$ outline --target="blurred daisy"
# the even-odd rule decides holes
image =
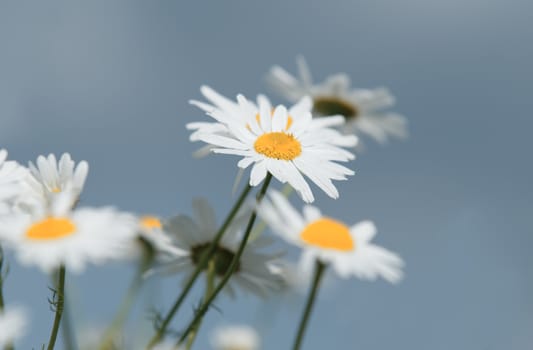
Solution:
[[[29,169],[31,173],[27,183],[31,189],[33,194],[33,199],[41,203],[50,203],[54,201],[58,194],[64,191],[68,188],[73,193],[71,207],[75,206],[79,200],[80,195],[83,189],[89,170],[89,166],[86,161],[82,161],[77,164],[72,160],[70,154],[64,153],[61,157],[58,163],[54,154],[49,154],[48,157],[41,156],[37,157],[36,165],[29,161]]]
[[[34,265],[46,272],[52,272],[64,264],[67,269],[77,272],[82,271],[87,263],[102,263],[110,259],[124,257],[131,241],[135,236],[137,225],[135,218],[129,214],[123,213],[109,207],[98,209],[82,208],[71,211],[70,205],[75,194],[68,192],[62,192],[57,198],[51,210],[43,210],[40,214],[36,212],[31,214],[21,213],[0,218],[0,240],[4,241],[7,246],[15,250],[21,263],[27,265]]]
[[[0,206],[4,206],[16,199],[16,197],[20,195],[22,190],[21,184],[28,174],[26,169],[14,161],[7,161],[8,152],[4,149],[0,149]]]
[[[288,111],[283,105],[273,109],[269,101],[261,96],[258,99],[258,107],[239,94],[237,104],[217,102],[216,108],[205,104],[194,102],[218,122],[203,124],[193,123],[188,125],[189,129],[195,130],[191,136],[192,141],[200,140],[212,145],[212,152],[242,156],[242,160],[237,163],[240,168],[245,169],[253,164],[249,184],[254,187],[262,182],[269,172],[282,183],[289,183],[306,202],[312,202],[315,198],[304,176],[305,175],[332,198],[338,198],[339,194],[331,180],[345,180],[347,175],[354,175],[353,171],[334,162],[339,161],[344,162],[355,158],[353,154],[341,148],[355,146],[358,139],[352,135],[342,135],[330,127],[343,125],[344,121],[341,116],[313,120],[310,111],[310,100],[305,98]]]
[[[310,271],[317,259],[324,264],[331,265],[338,275],[343,278],[354,276],[362,279],[374,280],[380,276],[392,284],[400,281],[403,276],[403,261],[398,255],[371,243],[372,238],[376,235],[376,226],[371,221],[364,221],[349,227],[339,221],[322,215],[318,208],[308,205],[304,207],[302,217],[281,193],[272,190],[270,194],[270,200],[263,200],[258,209],[258,214],[271,226],[273,230],[290,243],[298,246],[304,250],[301,260],[301,268],[305,271]]]
[[[138,240],[136,246],[141,248],[147,255],[154,257],[170,257],[184,255],[185,252],[175,247],[173,244],[171,236],[165,232],[162,221],[156,216],[146,215],[138,218]]]
[[[260,339],[258,333],[252,327],[245,325],[233,325],[231,326],[226,326],[215,329],[210,338],[210,342],[213,348],[217,350],[258,350],[260,347]]]
[[[406,118],[398,114],[383,111],[393,106],[395,102],[394,96],[385,88],[369,89],[356,89],[351,87],[350,78],[345,74],[336,74],[328,77],[323,83],[313,84],[311,74],[307,64],[303,57],[298,57],[297,62],[299,73],[298,79],[279,66],[273,66],[267,76],[267,80],[273,88],[290,101],[294,102],[306,95],[310,95],[313,99],[313,111],[317,116],[340,115],[346,117],[346,128],[350,131],[365,133],[381,143],[385,143],[390,136],[404,139],[408,135]]]
[[[178,248],[187,252],[185,256],[177,258],[166,266],[165,271],[171,273],[183,272],[188,275],[192,273],[199,262],[204,252],[208,250],[212,241],[216,235],[217,226],[214,212],[205,199],[194,199],[193,204],[194,217],[179,215],[169,220],[165,227],[166,231],[173,235]],[[258,251],[270,243],[260,238],[247,244],[232,278],[225,289],[232,295],[234,294],[235,284],[248,291],[263,297],[270,292],[281,288],[282,278],[271,271],[271,266],[279,256],[279,254],[265,254]],[[216,249],[214,256],[214,270],[217,279],[223,277],[228,270],[242,240],[244,223],[250,215],[241,212],[226,231]]]
[[[5,348],[8,344],[12,344],[24,335],[27,327],[27,318],[26,314],[22,309],[18,308],[12,309],[9,308],[0,313],[0,348]]]

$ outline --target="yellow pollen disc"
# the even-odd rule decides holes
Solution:
[[[153,229],[157,228],[158,229],[162,228],[162,224],[160,220],[156,217],[152,216],[145,216],[141,218],[140,223],[143,228],[148,229]]]
[[[76,227],[74,223],[70,220],[66,218],[50,217],[35,223],[26,231],[26,237],[33,240],[51,240],[63,238],[68,236],[72,234],[76,231]]]
[[[299,156],[302,151],[300,142],[292,135],[281,132],[269,132],[271,133],[266,133],[257,138],[254,144],[254,149],[259,153],[271,158],[286,160],[292,160]]]
[[[331,249],[343,251],[354,251],[355,243],[347,226],[335,220],[327,218],[323,218],[309,224],[300,234],[301,239],[308,244],[325,249]]]
[[[51,191],[51,192],[56,193],[60,193],[61,191],[62,190],[58,187],[54,187]]]

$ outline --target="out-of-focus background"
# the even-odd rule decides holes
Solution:
[[[193,2],[149,1],[9,1],[0,3],[0,146],[9,149],[10,157],[25,163],[41,154],[70,152],[76,160],[87,159],[92,167],[82,201],[84,205],[114,205],[133,212],[166,215],[189,213],[192,196],[205,196],[213,203],[221,220],[234,199],[231,193],[237,158],[222,155],[196,160],[190,154],[201,145],[189,143],[185,123],[208,118],[187,103],[190,98],[200,98],[199,87],[207,83],[226,95],[268,93],[276,102],[285,102],[265,87],[264,76],[273,63],[295,72],[295,56],[305,55],[318,82],[330,73],[347,72],[356,87],[388,86],[399,100],[395,109],[409,118],[411,136],[406,142],[394,141],[383,147],[365,138],[366,149],[351,166],[357,173],[350,181],[338,184],[342,197],[334,202],[315,189],[317,203],[325,212],[348,222],[373,219],[379,228],[377,242],[401,254],[406,262],[406,278],[399,286],[355,280],[333,281],[321,294],[305,340],[305,349],[449,349],[529,349],[533,348],[533,254],[531,132],[533,128],[533,47],[532,2],[519,0],[293,1],[197,1]],[[223,296],[204,324],[196,349],[207,349],[210,328],[235,322],[252,324],[260,329],[265,350],[289,348],[304,303],[303,296],[273,297],[264,304],[253,297],[240,294],[235,300]],[[91,269],[81,276],[69,276],[77,329],[89,325],[106,326],[134,271],[125,264]],[[49,279],[37,270],[22,268],[11,258],[11,271],[6,286],[6,302],[27,305],[33,318],[31,331],[18,348],[38,348],[47,340],[52,318],[47,302]],[[130,330],[146,322],[150,302],[160,310],[167,310],[180,287],[178,277],[148,286],[129,326]],[[178,331],[188,319],[200,294],[193,296],[173,327]],[[132,332],[125,339],[136,339]]]

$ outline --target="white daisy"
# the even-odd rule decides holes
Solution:
[[[309,95],[313,98],[313,111],[317,116],[342,115],[346,118],[348,131],[365,133],[381,143],[385,143],[389,136],[404,138],[408,136],[407,125],[407,120],[399,114],[383,111],[393,106],[395,102],[394,96],[385,88],[369,89],[356,89],[351,87],[350,78],[345,74],[336,74],[328,77],[323,83],[313,84],[310,71],[303,57],[298,57],[297,61],[299,73],[298,79],[279,66],[273,66],[267,76],[267,80],[273,88],[290,101],[298,101],[302,96]]]
[[[180,256],[185,254],[185,252],[175,247],[172,240],[171,236],[164,230],[162,221],[156,216],[146,215],[138,218],[138,226],[137,230],[139,239],[136,243],[136,247],[139,247],[146,252],[151,255],[155,254],[155,257],[161,258],[164,256],[168,258],[175,256]],[[139,255],[138,252],[134,255]]]
[[[71,207],[75,206],[78,201],[84,186],[89,170],[89,166],[86,161],[82,161],[77,164],[72,160],[70,154],[64,153],[61,157],[58,163],[54,154],[49,154],[48,157],[40,156],[37,158],[36,165],[29,161],[29,169],[32,176],[28,179],[27,184],[32,191],[32,199],[38,202],[38,204],[45,203],[51,204],[54,201],[58,194],[68,189],[74,193],[72,200]]]
[[[373,280],[380,276],[391,283],[397,283],[403,276],[403,261],[398,255],[371,243],[372,238],[376,235],[376,226],[371,221],[364,221],[349,227],[339,221],[322,215],[319,209],[310,205],[305,205],[302,216],[280,192],[272,191],[269,199],[263,200],[258,209],[258,214],[271,226],[273,230],[290,243],[301,247],[303,251],[301,266],[306,272],[311,269],[316,259],[326,264],[331,265],[338,275],[343,278],[354,276],[364,279]]]
[[[304,98],[288,111],[283,105],[273,109],[267,98],[258,97],[258,108],[239,94],[237,98],[239,106],[219,103],[215,107],[193,101],[215,119],[217,123],[191,123],[187,127],[196,131],[190,136],[193,141],[200,140],[211,145],[213,152],[236,155],[245,157],[237,164],[242,170],[253,164],[250,180],[250,186],[256,186],[264,180],[268,172],[283,183],[288,182],[306,202],[312,202],[315,198],[303,174],[333,198],[338,198],[339,194],[331,180],[345,180],[347,175],[354,175],[353,171],[333,161],[344,162],[355,158],[353,154],[341,148],[355,146],[358,139],[352,135],[343,135],[330,127],[343,125],[344,119],[340,116],[313,120],[310,111],[310,99]]]
[[[116,210],[110,207],[98,209],[82,208],[70,211],[71,199],[77,195],[67,192],[62,192],[54,202],[54,206],[50,210],[46,208],[40,212],[27,213],[5,216],[0,218],[0,240],[4,241],[7,246],[15,250],[21,263],[28,265],[35,265],[47,272],[51,272],[64,265],[70,270],[77,272],[82,271],[88,262],[99,264],[111,259],[124,257],[130,244],[136,233],[137,223],[133,216]]]
[[[215,329],[211,336],[210,341],[213,348],[217,350],[258,350],[260,347],[260,337],[254,328],[246,325],[233,325],[229,326],[226,326]]]
[[[226,115],[249,129],[248,119],[241,113],[241,108],[239,104],[223,96],[208,86],[202,86],[200,90],[202,94],[211,104],[191,99],[190,103],[205,111],[207,114]],[[203,133],[211,133],[231,137],[231,133],[223,123],[214,122],[194,122],[187,124],[187,128],[194,131],[190,136],[190,141],[200,141],[199,136]],[[312,101],[308,96],[304,96],[288,109],[288,123],[292,124],[294,118],[306,117],[306,114],[311,112],[313,105]],[[273,105],[267,97],[261,94],[257,96],[256,102],[249,101],[250,113],[254,115],[258,123],[260,123],[259,117],[260,105],[264,104],[267,110],[274,111]],[[328,141],[337,146],[349,146],[354,143],[354,137],[340,134],[334,130],[331,130],[332,134]],[[209,151],[216,146],[207,145],[196,154],[203,155],[204,151]],[[319,128],[322,124],[312,119],[311,123],[317,123]]]
[[[19,339],[25,334],[27,326],[28,321],[27,320],[26,312],[18,307],[13,309],[7,308],[4,312],[0,312],[0,348],[4,348],[6,346],[13,343]]]
[[[204,252],[206,252],[217,232],[217,226],[214,212],[205,199],[194,199],[193,204],[194,217],[179,215],[169,220],[165,225],[165,230],[173,235],[178,248],[187,252],[185,256],[176,258],[164,269],[170,273],[183,272],[189,276],[194,270]],[[271,254],[258,252],[269,243],[259,239],[247,244],[232,278],[225,289],[233,296],[236,283],[244,289],[260,296],[265,296],[270,292],[281,288],[282,278],[271,272],[270,264],[274,263],[280,254]],[[214,267],[216,278],[222,278],[229,268],[243,236],[242,226],[249,217],[249,213],[241,212],[226,231],[216,249],[214,257]]]
[[[5,211],[9,205],[13,203],[22,192],[22,183],[28,175],[27,170],[14,161],[7,161],[8,152],[4,149],[0,149],[0,207],[0,211]]]

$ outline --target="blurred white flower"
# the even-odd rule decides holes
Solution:
[[[18,200],[23,190],[23,181],[28,177],[28,170],[14,161],[7,161],[8,152],[4,149],[0,149],[0,213],[7,211],[12,204]]]
[[[384,110],[393,106],[395,102],[394,96],[385,88],[369,89],[357,89],[351,87],[350,77],[343,73],[329,76],[324,82],[314,85],[308,66],[303,57],[298,57],[297,62],[300,77],[295,77],[279,66],[272,67],[267,76],[267,80],[272,87],[289,101],[294,102],[307,95],[311,96],[313,100],[313,110],[316,116],[343,115],[346,119],[345,129],[349,132],[364,133],[381,143],[385,143],[389,137],[406,138],[408,134],[406,118],[398,114],[384,111]]]
[[[4,312],[0,312],[0,349],[18,340],[25,334],[28,322],[26,313],[23,309],[17,308],[6,308]]]
[[[21,263],[27,265],[35,265],[47,272],[52,272],[63,264],[71,271],[80,272],[88,262],[95,263],[102,263],[110,259],[121,258],[126,254],[127,248],[136,234],[137,222],[132,215],[118,211],[110,207],[98,209],[86,208],[71,210],[70,205],[75,194],[68,191],[59,194],[51,211],[46,210],[36,211],[31,214],[25,213],[18,213],[0,218],[0,239],[5,242],[6,246],[15,250]]]
[[[300,262],[300,269],[307,273],[313,268],[314,263],[318,258],[322,263],[330,265],[340,277],[347,278],[354,276],[362,279],[373,280],[380,277],[394,284],[403,278],[403,261],[398,255],[371,243],[372,238],[376,235],[376,228],[372,222],[364,221],[349,227],[339,221],[323,216],[318,208],[310,205],[305,205],[302,216],[282,194],[276,191],[270,191],[270,200],[265,198],[258,207],[258,214],[271,226],[273,230],[287,241],[303,249],[303,253]]]
[[[173,235],[177,247],[188,253],[184,256],[178,257],[167,264],[162,270],[168,273],[175,273],[182,272],[186,275],[190,275],[196,267],[202,255],[206,252],[217,232],[217,226],[214,212],[205,199],[195,199],[193,202],[194,218],[183,215],[176,216],[166,223],[165,228],[169,234]],[[282,278],[271,270],[271,264],[279,258],[279,254],[271,254],[258,252],[265,247],[263,239],[257,239],[247,244],[236,269],[224,290],[230,294],[234,294],[235,284],[250,292],[262,297],[268,296],[269,292],[279,290],[282,285]],[[249,216],[249,212],[241,212],[226,231],[215,251],[214,260],[214,270],[217,278],[221,278],[228,271],[243,236],[243,227]]]
[[[260,347],[260,337],[253,327],[245,325],[233,325],[216,328],[211,334],[210,341],[214,349],[219,350],[258,350]]]
[[[64,153],[61,157],[58,163],[54,154],[49,154],[48,157],[41,156],[37,157],[36,165],[29,161],[29,169],[32,175],[27,178],[27,185],[30,190],[29,195],[26,201],[28,205],[53,205],[54,200],[58,197],[59,194],[67,189],[73,193],[72,200],[69,207],[75,207],[83,190],[89,169],[89,165],[86,161],[82,161],[77,164],[72,160],[70,154]]]
[[[182,256],[187,253],[174,246],[172,238],[164,229],[162,221],[156,216],[146,215],[137,218],[137,240],[135,240],[132,249],[131,255],[137,258],[144,254],[152,257],[158,260],[167,260],[177,256]]]
[[[282,183],[289,183],[306,202],[312,202],[315,198],[304,176],[305,175],[332,198],[338,198],[339,194],[331,180],[345,180],[347,175],[354,175],[353,171],[335,162],[344,162],[356,158],[353,154],[341,148],[356,146],[357,138],[353,135],[343,135],[330,127],[344,125],[344,118],[340,116],[313,120],[310,111],[310,100],[305,98],[289,110],[280,105],[274,109],[266,98],[258,96],[258,107],[239,94],[237,98],[239,104],[218,102],[217,108],[197,102],[193,102],[215,119],[217,123],[190,123],[187,128],[195,130],[191,136],[192,141],[200,140],[212,145],[212,152],[242,156],[242,160],[238,162],[238,167],[244,169],[253,164],[249,184],[256,187],[270,173]]]

